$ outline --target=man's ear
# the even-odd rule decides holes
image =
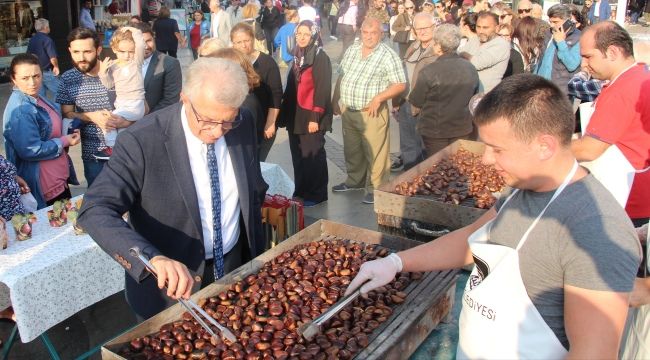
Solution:
[[[555,154],[556,154],[558,150],[560,145],[558,140],[556,137],[549,134],[542,134],[537,137],[536,141],[538,148],[538,158],[541,160],[546,160],[550,158]]]

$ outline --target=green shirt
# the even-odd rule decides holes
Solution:
[[[406,76],[401,62],[397,54],[389,47],[385,43],[380,43],[364,60],[362,57],[362,46],[361,42],[355,42],[345,53],[340,65],[339,71],[341,76],[340,91],[340,95],[341,101],[344,106],[353,110],[363,110],[373,98],[392,84],[406,83]]]

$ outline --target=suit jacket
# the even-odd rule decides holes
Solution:
[[[205,252],[199,207],[180,116],[183,105],[179,103],[147,116],[120,134],[112,156],[99,177],[86,192],[78,222],[105,251],[126,269],[126,292],[127,300],[138,315],[148,318],[174,303],[156,287],[156,280],[147,273],[142,264],[128,252],[131,247],[138,246],[147,258],[163,255],[185,264],[195,279],[193,292],[199,289],[205,265]],[[240,225],[243,225],[239,241],[246,237],[251,257],[255,257],[264,251],[261,217],[261,206],[268,187],[262,177],[258,159],[254,121],[245,120],[243,124],[227,133],[225,137],[237,180],[241,208]],[[129,212],[129,225],[122,218],[122,214]],[[243,110],[246,116],[250,116],[247,110]]]
[[[212,12],[210,21],[211,27],[211,37],[220,39],[227,47],[230,43],[230,31],[232,27],[230,14],[224,10],[220,10],[216,15]],[[217,25],[216,33],[215,34],[214,27],[215,20]]]
[[[144,77],[145,99],[150,108],[150,112],[154,112],[168,106],[179,102],[182,85],[182,76],[180,64],[177,59],[155,50],[151,57],[150,63]]]

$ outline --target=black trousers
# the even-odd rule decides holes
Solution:
[[[328,194],[327,187],[328,181],[328,173],[326,155],[324,147],[325,143],[324,132],[320,131],[316,133],[296,135],[289,129],[289,139],[293,165],[295,186],[294,196],[299,197],[307,201],[312,201],[318,203],[328,200]]]

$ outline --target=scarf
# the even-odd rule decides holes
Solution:
[[[308,45],[303,48],[296,46],[293,51],[294,59],[292,70],[294,73],[296,80],[299,81],[302,71],[313,65],[318,52],[322,50],[322,42],[320,38],[320,32],[318,26],[309,20],[306,20],[299,23],[294,32],[294,37],[301,25],[302,26],[306,26],[310,28],[312,34]]]

